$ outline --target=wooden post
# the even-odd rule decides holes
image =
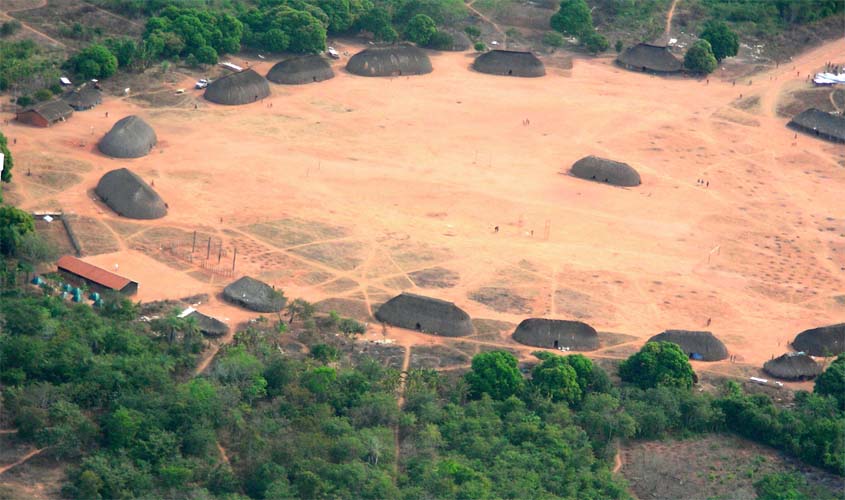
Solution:
[[[235,246],[233,256],[232,270],[232,274],[234,274],[235,268],[236,259],[237,255],[237,249]]]
[[[207,261],[210,257],[211,238],[211,237],[208,238],[207,251],[207,255],[206,259]]]
[[[193,233],[192,253],[192,255],[195,251],[196,245],[196,238],[197,234],[195,230]]]
[[[222,240],[221,240],[219,245],[218,258],[218,263],[219,265],[222,257]]]

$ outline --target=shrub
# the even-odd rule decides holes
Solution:
[[[622,40],[617,40],[614,47],[615,47],[615,51],[618,53],[621,53],[624,47]]]
[[[464,32],[472,39],[474,40],[480,37],[481,35],[481,31],[478,27],[470,25],[464,28]]]
[[[555,31],[549,31],[544,33],[542,37],[542,43],[545,45],[558,48],[563,46],[565,40],[563,36],[559,33]]]
[[[52,99],[53,95],[49,89],[44,88],[39,90],[34,94],[34,98],[36,101],[43,102]]]
[[[606,37],[594,31],[584,34],[581,40],[586,49],[593,54],[604,52],[609,48],[609,42]]]
[[[479,52],[482,52],[486,50],[486,45],[482,42],[476,42],[474,45],[474,49]]]
[[[437,50],[451,50],[454,45],[454,39],[452,35],[446,32],[442,31],[437,31],[430,38],[428,43],[428,47]]]
[[[25,107],[32,105],[34,101],[31,97],[27,96],[21,96],[16,99],[16,103],[18,106]]]
[[[9,36],[15,33],[20,30],[22,26],[20,22],[15,19],[10,20],[0,24],[0,36],[4,37]]]

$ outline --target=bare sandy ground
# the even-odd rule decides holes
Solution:
[[[287,295],[315,301],[334,296],[360,300],[368,309],[404,289],[452,300],[476,317],[518,322],[529,315],[581,319],[600,329],[646,338],[669,328],[711,329],[741,361],[757,366],[786,349],[785,343],[802,329],[844,320],[845,303],[835,300],[843,291],[845,256],[844,148],[791,132],[774,111],[782,87],[805,81],[806,73],[845,53],[845,41],[840,40],[803,55],[794,63],[742,82],[655,77],[621,70],[608,59],[577,60],[571,72],[551,69],[545,78],[523,79],[484,75],[471,71],[472,53],[432,53],[433,74],[390,79],[364,78],[348,74],[338,61],[334,80],[308,86],[272,86],[273,97],[253,105],[145,108],[130,99],[109,98],[95,110],[77,113],[67,122],[43,130],[12,123],[3,128],[17,156],[38,152],[91,164],[67,184],[45,190],[24,173],[38,174],[38,162],[18,162],[12,191],[26,209],[57,208],[105,223],[104,236],[115,240],[115,251],[87,259],[140,281],[140,300],[180,297],[201,291],[216,295],[231,278],[203,273],[196,264],[165,262],[160,247],[200,231],[203,259],[207,235],[226,250],[222,266],[230,266],[234,247],[239,248],[235,275],[251,274],[284,289]],[[106,171],[126,166],[151,182],[171,207],[166,219],[126,222],[92,199],[91,190]],[[161,144],[147,157],[128,162],[101,156],[94,144],[117,120],[128,114],[139,114],[155,128]],[[589,153],[627,162],[641,171],[643,186],[622,190],[564,175],[571,163]],[[451,271],[457,277],[443,288],[420,288],[417,272],[435,267]],[[213,299],[207,310],[219,316],[241,319],[249,315]],[[760,96],[760,109],[752,114],[732,106],[741,97]],[[402,344],[414,343],[418,335],[390,329]],[[253,67],[264,74],[273,63],[255,60]],[[488,307],[490,296],[509,299]]]

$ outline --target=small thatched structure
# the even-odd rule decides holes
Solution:
[[[120,119],[99,142],[98,147],[101,152],[109,156],[117,158],[138,158],[147,155],[157,142],[157,137],[154,131],[144,120],[137,116],[131,115]]]
[[[501,50],[493,50],[477,56],[473,64],[473,69],[479,72],[489,74],[506,76],[527,77],[540,77],[545,75],[545,66],[532,52]]]
[[[688,356],[691,359],[703,361],[719,361],[727,358],[728,354],[727,349],[724,344],[709,331],[667,330],[650,338],[647,342],[671,342],[677,344]]]
[[[351,73],[361,76],[375,77],[417,75],[426,74],[432,72],[432,66],[427,54],[416,46],[404,44],[377,46],[363,50],[351,57],[347,64],[346,69]]]
[[[209,101],[224,105],[241,105],[255,102],[270,95],[270,88],[266,79],[251,69],[238,72],[228,75],[212,82],[205,90],[204,97]]]
[[[277,312],[285,306],[286,300],[283,296],[277,295],[272,287],[260,281],[250,277],[245,276],[226,286],[223,292],[223,297],[228,301],[253,311],[266,313]]]
[[[62,96],[62,99],[72,108],[76,111],[82,111],[91,109],[102,102],[102,91],[90,86],[86,86],[80,89],[72,91]]]
[[[792,347],[797,351],[802,351],[812,356],[827,357],[837,356],[841,353],[845,352],[845,323],[838,324],[820,327],[804,331],[798,334],[792,343]]]
[[[834,142],[845,143],[845,117],[832,114],[813,108],[804,111],[797,115],[789,122],[787,126],[793,129]]]
[[[596,330],[588,324],[577,321],[545,319],[539,318],[530,318],[522,321],[517,327],[512,336],[515,341],[525,345],[547,348],[566,348],[578,351],[596,350],[599,346],[599,338]]]
[[[209,337],[220,337],[226,335],[229,331],[229,326],[225,323],[215,318],[206,315],[198,311],[194,311],[186,316],[196,321],[196,322],[199,329],[202,334]]]
[[[266,78],[270,81],[279,84],[296,85],[324,81],[334,77],[334,73],[328,61],[323,57],[319,55],[307,55],[284,60],[274,65],[267,74]]]
[[[64,101],[60,99],[42,103],[19,112],[16,115],[16,120],[32,125],[42,127],[48,127],[56,123],[64,121],[70,118],[73,113],[73,109]]]
[[[136,174],[125,168],[120,168],[106,173],[100,180],[95,190],[97,195],[113,210],[118,214],[125,217],[136,219],[157,219],[165,216],[167,212],[166,204],[152,188]]]
[[[434,298],[408,293],[402,293],[383,304],[374,315],[379,321],[399,327],[447,337],[459,337],[473,334],[473,327],[469,315],[453,303]]]
[[[625,187],[631,187],[641,185],[641,179],[639,173],[628,164],[594,156],[587,156],[575,162],[572,166],[570,172],[573,176],[584,179],[607,183],[613,185]]]
[[[637,71],[660,73],[673,73],[681,71],[682,67],[682,61],[677,58],[670,52],[666,46],[647,44],[649,43],[641,43],[629,48],[619,55],[616,61],[619,65],[625,68]]]
[[[814,359],[802,352],[789,352],[764,363],[763,370],[770,375],[777,378],[787,380],[809,380],[821,374],[823,370],[821,366]]]

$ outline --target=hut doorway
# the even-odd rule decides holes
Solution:
[[[418,323],[416,323],[415,328],[417,331],[421,331],[421,325],[418,321]]]
[[[508,70],[508,75],[511,76],[512,76],[512,70]]]
[[[557,340],[555,340],[553,345],[555,349],[558,349],[559,347],[559,341]]]

